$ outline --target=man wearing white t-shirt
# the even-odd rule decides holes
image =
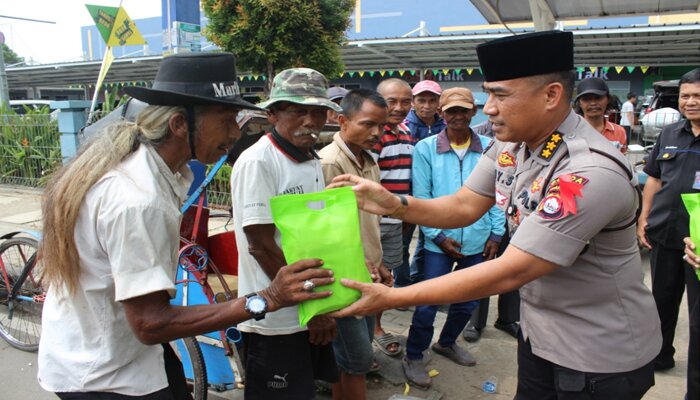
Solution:
[[[326,121],[327,110],[341,111],[339,106],[327,98],[327,79],[317,71],[306,68],[293,68],[281,72],[274,78],[269,100],[259,105],[268,110],[269,119],[274,125],[273,130],[241,154],[234,167],[231,182],[234,226],[239,257],[239,293],[253,292],[267,286],[286,262],[281,247],[281,235],[274,225],[268,200],[276,195],[316,192],[324,189],[325,183],[320,162],[313,147]],[[265,319],[245,322],[237,326],[244,336],[244,353],[247,378],[244,397],[252,399],[311,399],[315,393],[314,378],[333,383],[339,378],[331,343],[336,331],[335,319],[324,315],[313,317],[306,328],[299,325],[298,308],[293,307],[273,313],[268,313]]]
[[[621,110],[621,114],[620,125],[625,129],[627,138],[627,143],[630,144],[632,126],[634,125],[634,113],[635,107],[637,100],[637,95],[631,91],[627,96],[627,101],[622,104]]]

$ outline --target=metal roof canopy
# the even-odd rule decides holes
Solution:
[[[610,0],[588,1],[556,0],[470,0],[471,2],[490,24],[501,24],[510,22],[533,21],[537,30],[553,29],[555,20],[620,16],[643,15],[652,15],[676,13],[691,13],[700,12],[700,0]]]
[[[55,64],[46,64],[30,66],[6,68],[9,89],[33,87],[60,87],[79,84],[95,84],[100,70],[101,61],[89,61],[85,62],[78,62]],[[114,60],[105,79],[105,83],[129,82],[153,80],[163,56],[155,56],[128,58]]]
[[[700,24],[680,24],[671,26],[651,26],[639,27],[571,30],[574,34],[575,50],[574,58],[576,66],[645,66],[700,65]],[[447,36],[417,37],[363,40],[350,42],[341,50],[347,71],[356,71],[384,69],[470,68],[477,68],[479,65],[476,54],[476,46],[490,40],[509,35],[508,31],[497,33],[470,34]]]
[[[573,30],[575,44],[575,65],[580,66],[700,66],[700,24],[675,24],[677,25]],[[441,36],[394,38],[351,41],[340,50],[346,71],[364,71],[443,68],[475,68],[479,66],[475,49],[478,44],[511,34],[506,32]],[[7,68],[7,75],[10,88],[57,86],[80,84],[94,84],[100,69],[100,61],[82,62]],[[153,80],[162,56],[115,59],[105,79],[106,83],[145,81]]]

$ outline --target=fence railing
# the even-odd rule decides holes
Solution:
[[[43,186],[47,178],[56,168],[60,167],[62,162],[58,124],[54,116],[46,114],[29,114],[25,115],[0,115],[0,183],[36,187]]]

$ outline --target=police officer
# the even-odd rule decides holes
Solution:
[[[496,259],[403,289],[396,289],[344,280],[344,285],[362,290],[363,298],[337,315],[370,314],[381,309],[423,304],[447,304],[505,292],[521,287],[521,327],[518,350],[519,373],[516,399],[640,399],[654,383],[653,361],[662,342],[652,294],[644,284],[634,225],[638,198],[634,177],[622,154],[569,107],[574,84],[573,63],[573,36],[570,32],[550,31],[513,36],[488,42],[476,47],[485,80],[484,87],[489,96],[483,112],[489,116],[497,139],[486,151],[474,172],[456,194],[429,200],[393,195],[374,183],[347,175],[335,178],[336,185],[355,185],[359,205],[365,210],[422,225],[450,228],[472,224],[494,204],[507,212],[512,239],[504,254]]]

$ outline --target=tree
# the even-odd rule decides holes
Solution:
[[[9,65],[19,63],[24,61],[24,58],[19,56],[10,48],[5,44],[3,42],[2,47],[2,48],[4,60],[5,65]]]
[[[269,92],[272,80],[278,71],[293,67],[306,67],[315,69],[327,76],[332,76],[342,72],[344,68],[340,55],[340,46],[345,42],[345,33],[350,23],[350,14],[354,6],[354,0],[202,0],[201,4],[209,20],[205,33],[206,37],[221,48],[236,54],[239,69],[261,74],[267,77],[266,93]]]

